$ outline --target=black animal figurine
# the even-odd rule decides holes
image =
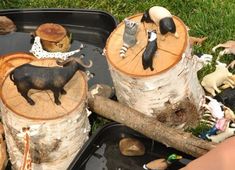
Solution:
[[[18,92],[26,99],[29,104],[34,105],[35,103],[28,95],[28,91],[31,89],[46,90],[50,90],[53,92],[54,96],[54,100],[57,105],[60,105],[61,103],[59,99],[59,95],[62,94],[66,94],[64,87],[66,84],[73,76],[78,70],[85,71],[86,68],[90,68],[92,65],[92,61],[87,65],[86,65],[82,62],[82,58],[83,56],[79,57],[81,58],[73,57],[72,57],[63,62],[57,62],[58,64],[64,66],[62,67],[46,67],[36,66],[29,64],[25,64],[18,67],[13,70],[10,74],[10,78],[14,83],[17,87]]]
[[[147,10],[143,15],[141,19],[141,22],[151,23],[155,23],[158,27],[159,25],[160,33],[163,35],[167,34],[169,32],[174,34],[174,36],[178,38],[178,35],[176,31],[176,27],[171,14],[166,8],[159,6],[154,6]]]
[[[158,47],[157,46],[157,35],[155,30],[151,31],[148,31],[148,42],[145,50],[142,56],[142,64],[145,71],[148,68],[150,68],[152,72],[154,70],[153,65],[153,58],[155,54]]]
[[[233,110],[235,110],[235,89],[229,88],[226,89],[222,91],[223,92],[217,94],[214,98],[219,102],[220,102],[226,106],[232,109]]]

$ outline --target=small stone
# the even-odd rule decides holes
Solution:
[[[119,148],[122,155],[127,156],[141,156],[145,154],[145,147],[142,142],[141,142],[138,140],[134,138],[125,138],[121,140],[120,140],[119,144]]]
[[[115,94],[114,88],[109,86],[105,84],[96,84],[90,87],[89,91],[93,97],[94,96],[96,95],[108,98],[112,98]]]
[[[5,16],[0,16],[0,35],[3,34],[5,34],[16,31],[16,27],[13,21],[7,17]]]

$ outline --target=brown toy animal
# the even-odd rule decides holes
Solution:
[[[235,41],[229,40],[231,41],[224,42],[226,43],[218,44],[217,46],[213,47],[212,51],[215,52],[217,48],[220,48],[221,47],[225,49],[222,51],[220,51],[219,56],[221,56],[225,54],[234,54],[235,56]]]
[[[34,105],[35,103],[28,95],[28,91],[31,89],[46,90],[50,90],[53,92],[54,96],[54,100],[57,105],[60,105],[61,103],[59,100],[59,95],[62,94],[66,94],[64,87],[66,84],[73,76],[78,70],[85,71],[86,68],[90,68],[92,65],[92,61],[90,61],[89,65],[85,65],[81,60],[83,56],[79,57],[81,58],[73,57],[63,62],[57,64],[62,65],[64,66],[62,67],[46,67],[36,66],[29,64],[25,64],[18,67],[13,70],[10,74],[10,78],[14,83],[17,87],[18,92],[26,99],[29,104]]]

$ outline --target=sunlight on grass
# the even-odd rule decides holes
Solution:
[[[134,0],[87,0],[83,1],[79,0],[22,0],[19,3],[19,0],[0,0],[0,9],[19,8],[66,8],[89,9],[93,9],[102,10],[110,13],[120,21],[127,17],[144,11],[152,6],[157,5],[165,7],[173,14],[181,18],[184,22],[190,29],[189,34],[192,36],[201,37],[205,36],[209,38],[201,45],[194,46],[194,52],[205,53],[211,54],[211,48],[219,43],[224,42],[228,40],[235,40],[235,0],[180,0],[176,1],[168,0],[150,0],[146,1]],[[199,71],[199,79],[201,80],[203,76],[214,70],[214,66],[208,66]],[[221,61],[225,62],[229,62],[234,59],[234,56],[229,55],[222,58]],[[100,124],[106,123],[106,120],[99,119],[94,125],[95,130]],[[213,54],[216,59],[218,52]]]
[[[211,53],[211,48],[218,43],[226,41],[230,39],[235,39],[235,26],[234,22],[235,18],[235,0],[186,0],[176,1],[172,2],[171,0],[151,0],[147,1],[131,0],[88,0],[84,1],[74,0],[21,0],[19,4],[19,0],[2,0],[0,3],[0,7],[4,9],[11,8],[67,8],[90,9],[96,9],[106,11],[110,13],[114,16],[120,21],[129,16],[133,15],[137,13],[143,12],[147,9],[152,6],[157,5],[163,6],[170,10],[172,14],[177,16],[181,18],[190,29],[189,34],[193,36],[207,36],[208,38],[202,46],[194,48],[198,52]]]

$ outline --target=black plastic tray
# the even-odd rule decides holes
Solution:
[[[195,159],[194,158],[181,152],[157,142],[150,139],[123,125],[118,123],[112,123],[108,124],[99,130],[93,135],[89,139],[85,144],[71,164],[68,170],[143,170],[143,165],[148,162],[157,159],[161,158],[165,158],[171,154],[174,153],[181,155],[184,158],[180,161],[176,162],[168,167],[168,170],[177,170],[183,167],[192,160]],[[121,139],[126,137],[133,137],[140,140],[145,145],[146,149],[146,154],[143,156],[129,157],[121,155],[118,144]]]
[[[95,73],[95,77],[88,82],[90,86],[97,83],[102,83],[112,85],[112,81],[109,73],[107,64],[106,60],[104,56],[102,56],[102,52],[109,34],[116,28],[117,22],[113,16],[105,12],[101,11],[91,10],[69,9],[23,9],[17,10],[0,10],[0,15],[4,15],[8,17],[13,20],[17,27],[17,32],[5,35],[0,35],[0,56],[16,52],[29,52],[31,45],[31,39],[30,32],[34,31],[40,24],[50,22],[57,23],[62,25],[66,27],[72,35],[73,41],[71,48],[71,50],[77,49],[81,43],[85,44],[85,48],[81,52],[80,54],[85,54],[85,62],[89,59],[93,60],[94,65],[89,70],[93,73]]]
[[[0,16],[6,16],[13,20],[17,27],[17,31],[13,33],[5,35],[0,35],[0,56],[6,55],[11,53],[20,52],[29,52],[31,45],[31,38],[30,33],[32,32],[41,24],[49,22],[57,23],[63,25],[72,35],[73,40],[71,50],[77,49],[80,45],[80,43],[84,43],[85,47],[80,54],[85,54],[85,61],[91,59],[94,63],[92,67],[88,70],[95,74],[94,78],[88,81],[89,86],[99,83],[103,83],[112,86],[112,80],[109,72],[107,63],[105,58],[102,54],[102,52],[109,34],[115,29],[117,25],[117,21],[113,16],[108,13],[102,11],[92,10],[70,9],[14,9],[10,10],[0,10]],[[10,164],[8,164],[7,170],[10,170]]]

